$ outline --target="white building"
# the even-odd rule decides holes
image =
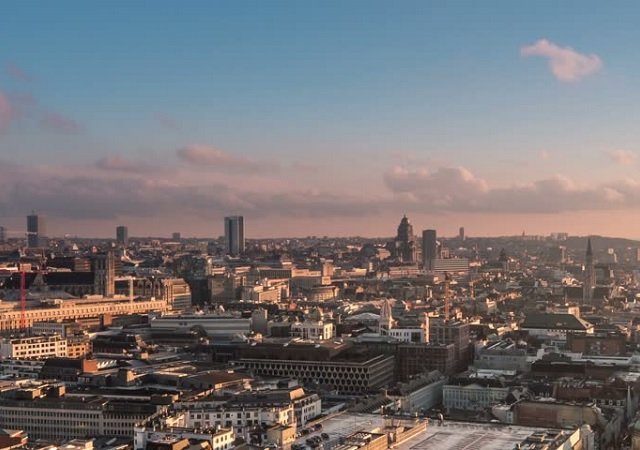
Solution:
[[[324,340],[333,339],[335,336],[335,327],[333,323],[318,321],[295,322],[291,328],[291,336],[312,340]]]
[[[214,430],[210,432],[196,432],[196,430],[187,428],[178,428],[174,427],[158,429],[154,427],[150,428],[142,427],[134,427],[134,450],[145,450],[148,443],[154,443],[171,444],[184,439],[203,442],[208,442],[212,450],[226,450],[234,447],[235,435],[232,429],[224,429]]]
[[[17,338],[10,338],[0,341],[0,357],[4,358],[35,359],[55,357],[67,357],[67,340],[59,335],[50,335],[48,336],[40,336]]]
[[[196,314],[168,315],[156,318],[150,322],[151,330],[176,331],[188,331],[192,329],[200,327],[206,332],[209,337],[216,337],[233,336],[239,334],[249,334],[251,331],[251,319],[238,317],[228,314]]]

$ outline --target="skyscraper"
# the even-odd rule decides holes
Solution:
[[[6,231],[4,227],[2,226],[0,226],[0,244],[4,244],[6,241]]]
[[[465,229],[464,227],[460,227],[459,230],[459,239],[463,241],[465,240]]]
[[[242,254],[245,250],[244,225],[244,220],[243,216],[229,216],[224,218],[226,253],[232,256],[237,256]]]
[[[128,245],[128,227],[121,225],[116,228],[116,239],[118,244],[125,247]]]
[[[422,237],[422,247],[423,265],[426,270],[433,270],[434,261],[437,257],[437,239],[436,230],[430,229],[428,230],[423,230]]]
[[[44,218],[32,212],[32,214],[27,216],[27,246],[31,248],[42,247],[48,246],[46,235],[46,226]]]
[[[590,237],[588,240],[586,253],[585,258],[585,271],[584,269],[585,276],[583,288],[583,304],[592,304],[594,291],[596,284],[596,277],[594,264],[592,247]]]

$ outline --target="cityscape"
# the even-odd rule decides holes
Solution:
[[[4,2],[9,18],[0,34],[0,138],[0,450],[640,450],[640,178],[637,74],[640,4],[606,5],[590,2],[353,1],[349,2],[240,1],[78,2]]]

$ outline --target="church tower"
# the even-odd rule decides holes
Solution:
[[[593,304],[593,299],[594,291],[596,284],[596,278],[594,264],[592,246],[590,237],[588,240],[585,260],[585,264],[583,292],[583,304]]]
[[[388,335],[389,330],[393,328],[393,323],[392,310],[391,305],[389,299],[385,299],[382,306],[380,316],[379,322],[378,331],[380,335]]]

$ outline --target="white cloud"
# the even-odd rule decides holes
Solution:
[[[542,38],[535,43],[521,48],[520,52],[522,56],[540,56],[548,58],[550,69],[556,78],[562,81],[569,82],[577,81],[600,70],[603,64],[599,56],[594,54],[582,54],[569,47],[561,47],[552,42]]]
[[[618,164],[625,165],[630,165],[636,162],[638,155],[634,152],[627,150],[614,150],[608,151],[606,153],[610,159],[614,162]]]

